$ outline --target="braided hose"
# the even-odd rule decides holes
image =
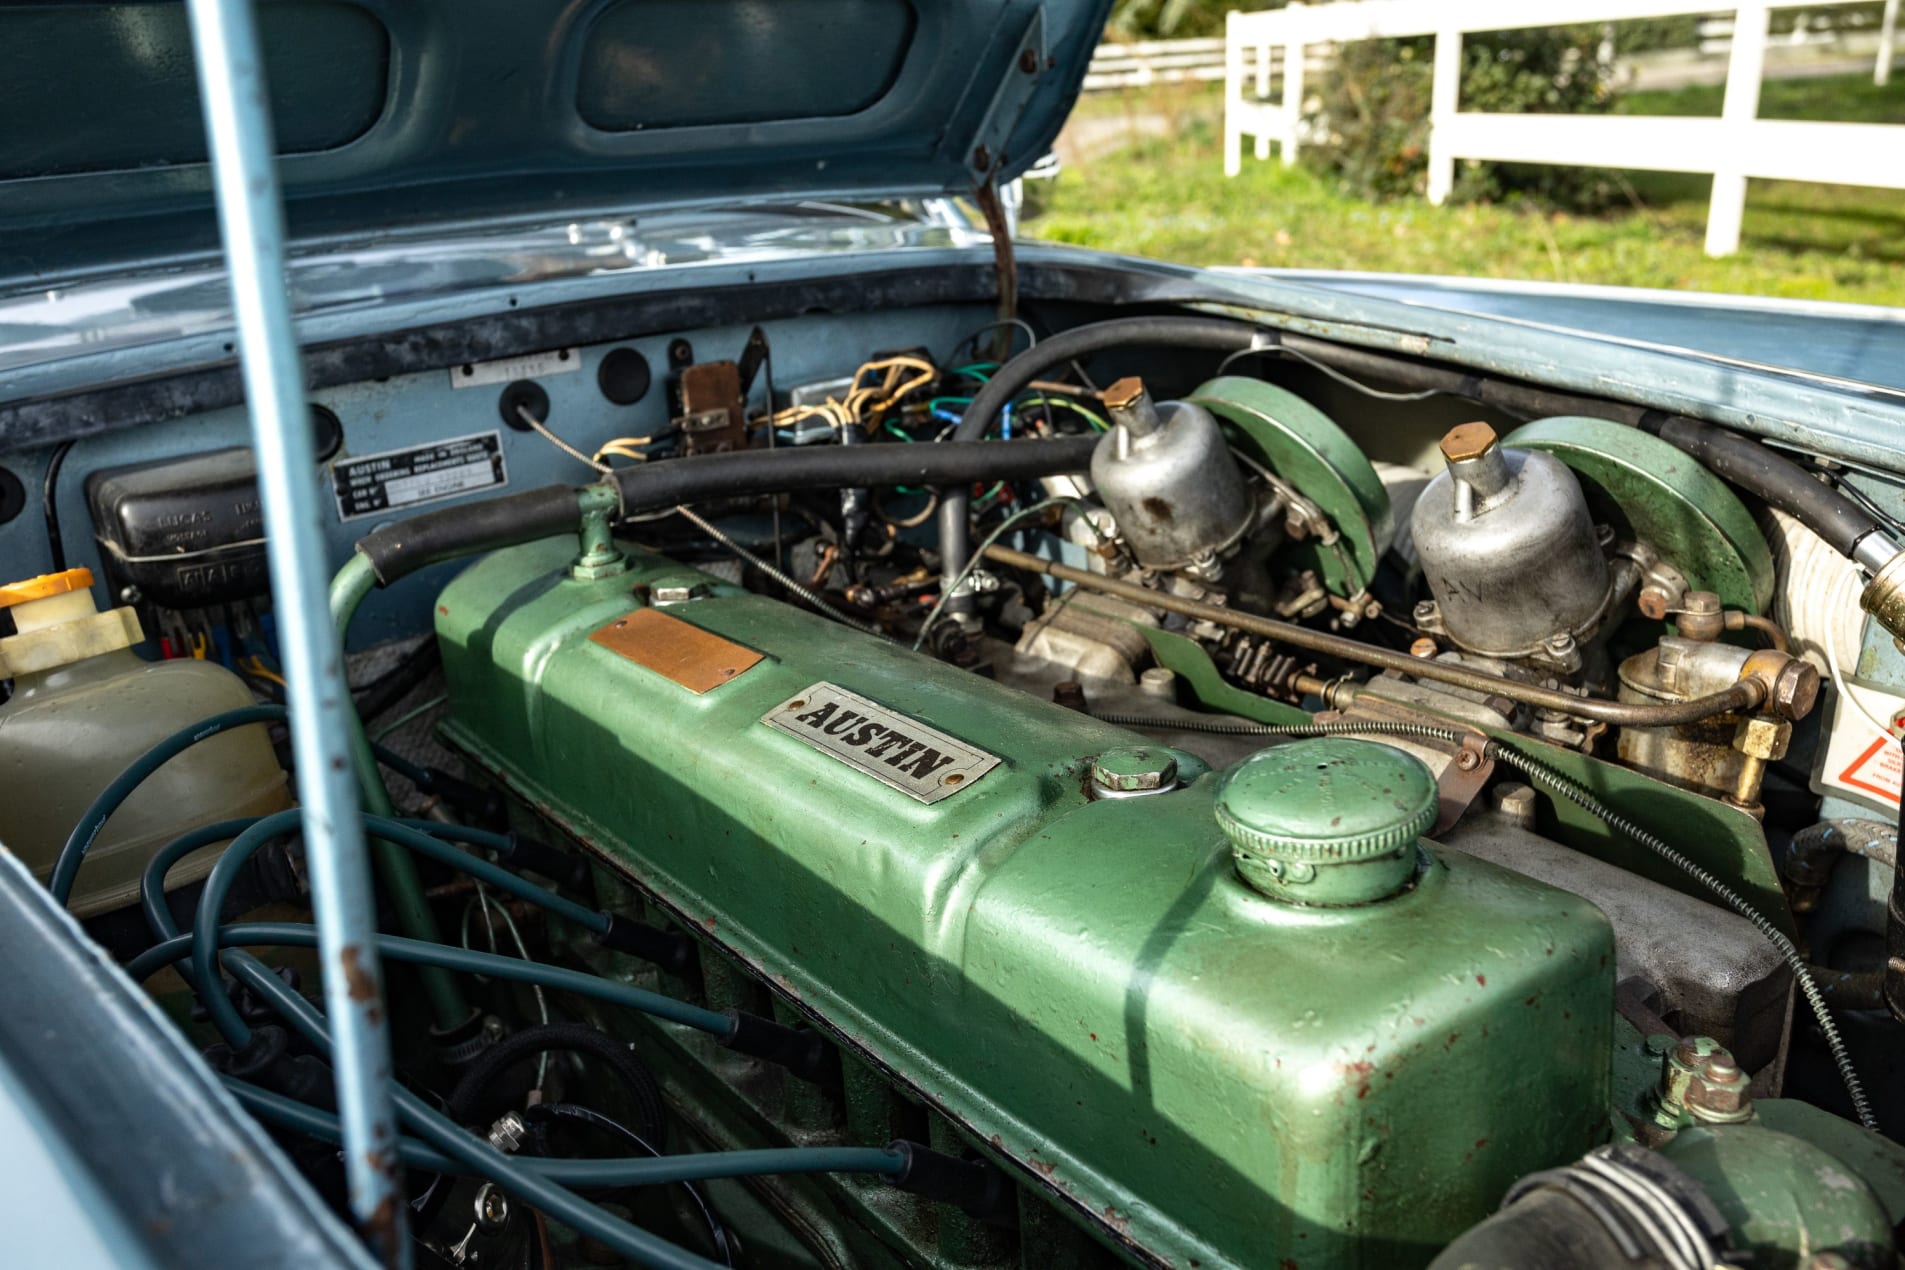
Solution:
[[[1691,877],[1735,912],[1749,921],[1780,953],[1816,1018],[1861,1126],[1876,1132],[1878,1127],[1862,1085],[1826,1001],[1807,964],[1791,940],[1735,890],[1657,836],[1610,809],[1580,784],[1503,742],[1491,738],[1486,747],[1487,756],[1521,772],[1535,784],[1565,798]],[[1382,735],[1459,744],[1463,736],[1454,729],[1399,722],[1338,722],[1297,725],[1267,725],[1168,720],[1138,716],[1101,714],[1094,717],[1121,726],[1143,726],[1227,735],[1298,737],[1341,735]]]

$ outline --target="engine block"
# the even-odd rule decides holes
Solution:
[[[1433,848],[1415,885],[1384,902],[1336,908],[1282,904],[1244,884],[1213,813],[1219,777],[1187,754],[1160,792],[1106,798],[1093,785],[1096,758],[1148,745],[1132,734],[640,552],[612,577],[574,577],[567,542],[503,550],[471,566],[441,594],[436,617],[453,712],[448,734],[477,764],[721,953],[736,959],[812,1026],[959,1125],[967,1148],[1005,1167],[1020,1185],[1020,1205],[1054,1204],[1124,1256],[1152,1264],[1316,1267],[1419,1264],[1491,1210],[1516,1177],[1574,1159],[1606,1135],[1615,960],[1607,921],[1587,901],[1471,857]],[[849,1140],[844,1115],[809,1140]]]

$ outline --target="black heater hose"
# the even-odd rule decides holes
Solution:
[[[740,451],[655,462],[619,470],[608,476],[624,516],[717,497],[723,498],[859,487],[928,486],[964,489],[978,481],[1019,480],[1086,470],[1097,438],[1086,436],[1039,441],[823,446]],[[578,530],[584,488],[551,486],[414,516],[377,529],[358,542],[357,550],[368,559],[380,584],[386,586],[428,565]]]
[[[972,400],[952,438],[959,443],[984,438],[1010,400],[1053,367],[1112,348],[1135,346],[1170,347],[1231,351],[1260,347],[1269,355],[1281,350],[1348,371],[1374,374],[1408,388],[1441,393],[1491,406],[1525,418],[1578,414],[1636,426],[1674,445],[1731,483],[1797,518],[1834,548],[1873,574],[1898,551],[1875,517],[1783,455],[1753,439],[1718,426],[1640,406],[1581,395],[1422,362],[1377,350],[1353,347],[1231,319],[1190,316],[1154,316],[1111,320],[1080,327],[1043,341],[1006,363]],[[968,491],[962,487],[943,489],[939,516],[943,586],[952,587],[971,556]],[[972,596],[956,595],[948,599],[947,612],[971,612]]]
[[[1004,364],[970,403],[952,437],[952,443],[980,443],[1013,398],[1051,368],[1112,348],[1134,346],[1173,347],[1229,352],[1249,347],[1260,338],[1259,328],[1244,322],[1214,317],[1150,316],[1116,319],[1080,327],[1042,341]],[[966,484],[942,486],[938,518],[944,588],[953,589],[971,554],[969,511],[971,495]],[[971,612],[972,596],[951,594],[944,605],[948,613]]]
[[[1716,426],[1685,417],[1651,416],[1640,420],[1641,429],[1655,434],[1692,457],[1731,484],[1794,516],[1841,554],[1854,559],[1858,542],[1881,528],[1875,517],[1780,453],[1748,437]]]

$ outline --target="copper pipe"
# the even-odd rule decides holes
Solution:
[[[1772,649],[1783,654],[1790,654],[1791,645],[1788,636],[1778,624],[1767,618],[1735,610],[1725,613],[1724,628],[1730,631],[1752,629],[1762,634]]]
[[[985,549],[986,557],[1006,567],[1049,575],[1088,590],[1121,598],[1152,608],[1262,636],[1305,650],[1426,680],[1434,680],[1484,694],[1497,694],[1527,705],[1618,726],[1666,727],[1694,722],[1724,713],[1753,710],[1765,700],[1768,689],[1757,679],[1743,679],[1720,692],[1678,703],[1632,703],[1582,698],[1457,665],[1422,659],[1316,630],[1160,592],[995,545]]]

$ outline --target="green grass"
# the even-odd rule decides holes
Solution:
[[[1222,174],[1219,96],[1205,93],[1168,99],[1172,136],[1136,140],[1119,150],[1068,164],[1024,226],[1028,236],[1188,263],[1385,271],[1546,280],[1905,305],[1905,192],[1756,180],[1750,185],[1741,252],[1722,260],[1708,259],[1702,251],[1709,178],[1694,175],[1630,173],[1631,206],[1603,215],[1573,215],[1521,204],[1434,207],[1416,198],[1376,205],[1347,195],[1313,172],[1245,157],[1242,175],[1228,181]],[[1880,91],[1865,77],[1768,81],[1761,111],[1765,117],[1832,117],[1871,122],[1905,122],[1905,76]],[[1719,89],[1695,88],[1666,93],[1629,94],[1621,104],[1626,114],[1717,114]],[[1087,117],[1103,120],[1149,111],[1144,105],[1107,96],[1091,103]]]
[[[1763,82],[1758,117],[1769,119],[1805,119],[1879,123],[1905,123],[1905,81],[1897,80],[1883,88],[1875,85],[1869,75],[1770,79]],[[1700,85],[1671,90],[1626,93],[1618,100],[1617,113],[1639,115],[1719,116],[1723,97],[1722,85]]]

